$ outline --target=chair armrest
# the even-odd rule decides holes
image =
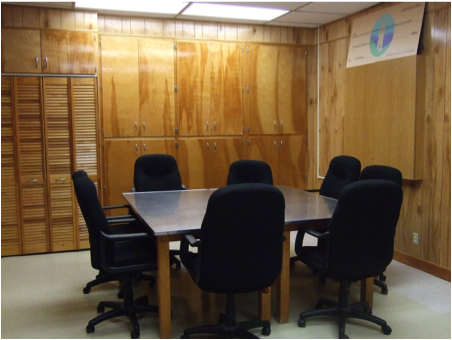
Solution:
[[[128,205],[118,205],[114,206],[105,206],[101,208],[105,210],[115,209],[126,208],[130,208],[130,206]]]
[[[304,191],[311,192],[318,192],[321,190],[319,189],[307,189]]]
[[[201,244],[201,240],[196,239],[193,235],[189,234],[184,234],[183,237],[184,238],[187,240],[188,244],[192,247],[199,247]]]
[[[308,229],[304,229],[306,230],[302,230],[306,233],[319,239],[322,239],[329,238],[329,231],[322,233],[316,230]]]
[[[134,218],[133,215],[120,215],[116,216],[106,216],[107,221],[108,220],[117,219],[125,219]]]
[[[146,233],[141,233],[121,234],[107,234],[102,231],[100,231],[101,235],[102,238],[111,241],[116,241],[114,242],[121,241],[143,238],[150,238],[150,236]]]
[[[134,218],[116,218],[114,217],[110,219],[107,219],[108,223],[111,224],[119,223],[122,224],[135,222],[138,220]]]

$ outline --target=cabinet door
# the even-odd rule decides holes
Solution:
[[[130,37],[124,37],[102,36],[101,39],[102,44],[101,49],[102,77],[102,110],[104,137],[125,137],[138,136],[139,112],[139,86],[138,63],[138,39]]]
[[[94,181],[96,187],[98,186],[100,171],[99,173],[98,132],[98,122],[97,85],[96,78],[70,78],[72,110],[72,125],[73,129],[72,138],[73,151],[72,156],[72,161],[73,171],[81,170],[85,170],[90,178]],[[89,248],[89,236],[86,224],[78,204],[74,196],[74,202],[77,212],[76,217],[78,228],[78,249],[84,249]]]
[[[176,121],[174,88],[175,84],[175,53],[173,40],[145,39],[139,39],[139,74],[140,106],[140,122],[141,136],[175,136]]]
[[[19,77],[15,79],[15,106],[17,114],[17,125],[18,157],[20,185],[21,218],[23,241],[23,253],[26,254],[44,252],[50,251],[48,234],[47,195],[44,156],[43,121],[41,106],[41,82],[40,78],[34,77]]]
[[[22,254],[22,244],[19,220],[19,200],[16,161],[16,156],[17,152],[14,137],[15,122],[13,112],[13,97],[12,84],[13,78],[9,77],[2,77],[1,80],[1,256],[16,255]]]
[[[307,88],[306,59],[305,48],[290,46],[279,46],[278,63],[278,125],[279,133],[290,134],[294,134],[305,133],[307,125],[307,101],[306,103]]]
[[[270,165],[272,171],[272,175],[274,184],[276,183],[278,176],[278,146],[277,137],[269,136],[263,136],[261,137],[250,137],[247,143],[247,151],[248,159],[255,160],[259,160],[265,162]]]
[[[176,143],[173,138],[159,138],[155,139],[141,139],[141,155],[150,154],[167,154],[173,156],[177,161],[177,152]]]
[[[249,133],[253,135],[260,134],[273,134],[277,133],[277,110],[278,102],[277,98],[278,90],[278,79],[277,74],[278,46],[258,44],[250,44],[247,48],[247,68],[246,97],[249,101],[248,105],[249,113]]]
[[[49,214],[50,218],[49,223],[51,247],[51,251],[62,251],[73,250],[77,248],[76,231],[74,220],[73,189],[71,178],[71,126],[69,89],[68,78],[52,78],[48,77],[43,79],[43,88],[44,110],[46,136],[47,162],[46,161],[48,180],[49,204]]]
[[[27,30],[11,29],[1,28],[1,72],[4,73],[12,72],[29,73],[41,73],[41,39],[39,30]]]
[[[179,138],[178,143],[179,143],[178,152],[178,164],[183,184],[185,185],[187,189],[194,189],[207,188],[209,183],[211,174],[210,163],[210,159],[213,148],[210,138]]]
[[[62,74],[96,74],[95,70],[97,58],[98,45],[97,40],[97,33],[46,30],[41,32],[42,56],[42,67],[43,73]]]
[[[210,59],[211,63],[210,82],[211,92],[210,99],[211,119],[213,126],[212,135],[241,135],[243,126],[242,115],[242,45],[237,43],[210,43]]]
[[[177,47],[177,63],[178,108],[180,136],[197,136],[210,135],[213,127],[210,118],[210,74],[209,51],[209,43],[205,42],[199,42],[179,41]]]
[[[212,139],[213,150],[211,150],[211,172],[210,181],[208,184],[208,188],[219,188],[225,186],[227,182],[227,177],[229,172],[229,168],[232,162],[242,159],[244,159],[244,142],[242,138],[238,137],[234,137],[232,138],[218,138]]]
[[[308,153],[306,137],[303,135],[293,135],[291,136],[284,136],[279,138],[278,153],[278,163],[277,178],[274,177],[274,185],[285,185],[302,189],[307,189]]]
[[[134,185],[133,180],[135,160],[139,157],[140,140],[120,139],[114,140],[104,140],[105,149],[104,154],[105,178],[105,204],[109,206],[114,205],[127,204],[123,197],[122,193],[131,191]]]

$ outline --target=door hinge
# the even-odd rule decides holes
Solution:
[[[95,34],[93,35],[94,41],[96,41],[96,35]]]
[[[99,41],[99,46],[102,47],[101,40],[100,38]]]
[[[175,145],[175,147],[178,148],[179,144],[176,140]]]
[[[95,73],[97,73],[97,65],[95,68]]]
[[[176,136],[178,133],[178,129],[179,128],[175,127],[175,132]]]
[[[174,86],[174,92],[176,92],[177,94],[178,90],[178,86]]]
[[[175,50],[177,50],[177,45],[178,44],[174,43],[173,48]]]
[[[247,46],[247,53],[249,53],[249,46]]]
[[[309,54],[308,53],[307,49],[306,51],[305,49],[305,55]]]

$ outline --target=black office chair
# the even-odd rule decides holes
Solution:
[[[264,320],[249,321],[236,323],[235,294],[257,291],[270,287],[281,273],[282,265],[283,236],[285,203],[284,196],[278,188],[265,184],[257,184],[251,183],[225,186],[215,191],[210,197],[202,224],[199,241],[190,235],[184,235],[181,242],[181,259],[196,284],[203,290],[227,295],[225,315],[221,315],[219,324],[186,329],[182,337],[187,338],[194,334],[215,334],[225,337],[258,338],[247,330],[263,326],[262,332],[265,336],[271,334],[270,321]],[[198,253],[193,253],[188,250],[188,245],[198,248]]]
[[[348,304],[348,289],[350,282],[361,280],[378,275],[387,267],[392,260],[394,245],[394,238],[401,207],[403,194],[401,187],[393,182],[384,180],[363,180],[348,185],[344,187],[339,197],[338,203],[329,224],[329,232],[320,235],[314,231],[307,231],[313,235],[321,237],[326,245],[326,252],[320,251],[318,247],[301,247],[296,249],[299,258],[310,267],[340,282],[339,301],[336,307],[324,309],[318,309],[326,300],[320,299],[316,310],[301,313],[298,323],[299,327],[305,327],[307,318],[319,316],[339,316],[339,338],[348,338],[345,334],[345,324],[346,318],[356,318],[372,322],[380,326],[384,334],[389,335],[392,331],[385,321],[371,314],[371,309],[363,311]]]
[[[373,166],[368,166],[363,169],[360,176],[360,180],[380,179],[392,181],[402,187],[402,173],[397,169],[392,167],[379,165],[371,165]],[[381,289],[381,294],[386,295],[388,294],[388,290],[387,286],[384,282],[386,281],[386,277],[383,272],[378,275],[378,279],[374,277],[374,284]]]
[[[97,250],[99,256],[96,260],[96,264],[102,271],[123,282],[124,290],[124,302],[104,301],[99,303],[97,309],[98,313],[103,313],[90,321],[86,328],[87,333],[95,332],[95,325],[105,320],[124,315],[128,317],[133,327],[131,338],[138,338],[140,334],[139,326],[136,315],[138,313],[158,312],[158,307],[148,305],[147,296],[134,300],[131,280],[141,276],[143,271],[156,270],[156,246],[146,233],[117,233],[118,229],[127,230],[136,220],[132,218],[108,221],[98,200],[96,188],[92,180],[87,177],[83,170],[72,174],[73,183],[79,205],[88,228],[91,251]],[[113,309],[104,314],[105,307]]]
[[[345,155],[341,155],[333,158],[330,163],[326,174],[320,189],[312,189],[306,191],[313,192],[319,192],[320,195],[336,199],[338,199],[340,193],[343,187],[358,180],[360,175],[361,167],[360,161],[354,157]],[[295,242],[295,247],[301,247],[303,243],[305,232],[301,229],[297,234]],[[296,255],[289,260],[292,267],[298,259]],[[325,232],[328,230],[318,230],[318,232]],[[320,279],[322,283],[325,279],[321,277]]]
[[[99,271],[95,279],[87,283],[83,291],[86,295],[90,292],[92,287],[105,283],[113,281],[120,281],[120,277],[117,275],[108,273],[101,268],[100,261],[100,249],[99,244],[95,243],[90,245],[90,254],[91,264],[93,268]],[[129,219],[134,218],[134,215],[131,210],[129,215],[118,215],[106,217],[108,221],[111,221],[114,226],[115,233],[126,233],[141,232],[141,227],[134,223],[128,223]],[[148,280],[151,288],[157,283],[155,277],[143,274],[138,277],[139,280]],[[113,210],[115,209],[130,208],[126,205],[120,205],[116,206],[105,206],[101,208],[104,210]],[[73,174],[72,178],[89,177],[85,171],[78,171]],[[118,293],[118,298],[123,298],[123,285],[120,285],[121,289]]]
[[[234,162],[230,166],[229,171],[227,179],[227,185],[247,183],[261,183],[273,185],[273,180],[271,167],[266,163],[261,161],[255,160],[239,160]]]
[[[183,185],[177,163],[173,156],[164,154],[150,154],[141,156],[136,160],[134,168],[134,192],[159,191],[163,191],[184,190],[185,186]],[[178,250],[170,250],[170,265],[176,264],[176,269],[181,269],[181,261],[174,256],[180,254]]]

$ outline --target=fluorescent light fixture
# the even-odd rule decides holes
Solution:
[[[250,7],[233,5],[214,4],[204,3],[192,3],[188,8],[183,11],[182,15],[204,17],[247,20],[264,21],[270,21],[280,16],[289,12],[288,10],[279,9],[263,8]]]
[[[75,1],[75,7],[77,8],[92,9],[114,11],[145,12],[143,13],[173,14],[178,14],[189,2],[171,1],[136,1],[132,0],[122,1],[107,1],[85,0],[80,1]]]

